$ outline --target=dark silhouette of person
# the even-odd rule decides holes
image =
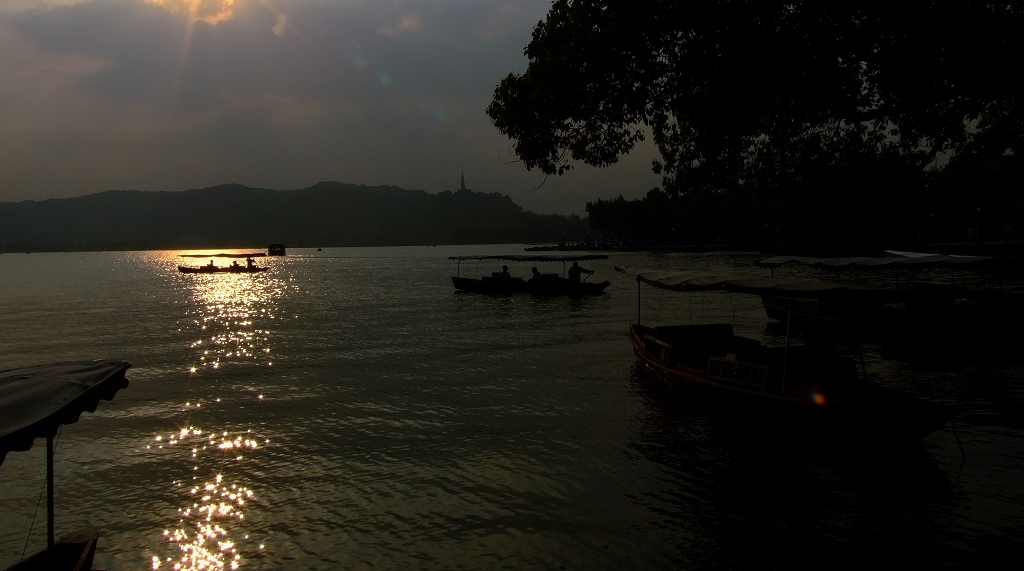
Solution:
[[[543,279],[543,275],[538,271],[537,267],[532,267],[532,276],[530,281],[539,281]]]
[[[573,282],[581,282],[581,274],[586,273],[584,274],[590,275],[594,273],[594,271],[582,267],[578,265],[578,262],[574,261],[572,267],[569,268],[568,273],[568,279]]]
[[[506,281],[511,279],[511,276],[509,272],[508,267],[509,266],[505,265],[502,271],[499,275],[499,279]]]

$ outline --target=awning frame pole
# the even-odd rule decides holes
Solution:
[[[792,311],[793,299],[789,299],[786,306],[787,307],[786,330],[786,341],[784,354],[782,378],[781,383],[780,394],[785,394],[785,389],[788,364],[788,353],[790,345],[790,334]]]
[[[639,279],[636,280],[637,286],[637,313],[638,317],[637,322],[638,325],[642,324],[641,317],[641,283]]]
[[[54,440],[53,436],[47,436],[46,460],[47,482],[47,549],[52,548],[55,543],[55,529],[54,522],[55,518],[54,511]]]

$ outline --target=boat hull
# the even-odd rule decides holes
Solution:
[[[611,284],[607,281],[601,282],[575,282],[561,278],[548,278],[528,281],[520,278],[502,279],[486,277],[482,278],[468,278],[452,276],[453,284],[456,290],[479,293],[496,294],[507,294],[526,293],[540,295],[588,295],[601,293]]]
[[[886,388],[858,377],[852,361],[808,347],[766,348],[756,341],[736,336],[720,325],[680,326],[657,328],[632,325],[629,336],[635,353],[643,367],[643,378],[657,381],[692,403],[728,416],[732,425],[804,441],[821,439],[868,443],[901,442],[917,440],[940,429],[956,417],[957,409]]]
[[[267,271],[267,267],[258,266],[254,267],[247,267],[243,266],[235,268],[228,266],[207,267],[177,266],[180,273],[199,273],[203,274],[212,273],[255,273]]]
[[[88,571],[92,570],[98,539],[98,534],[91,532],[81,532],[61,538],[51,546],[9,567],[4,571]]]

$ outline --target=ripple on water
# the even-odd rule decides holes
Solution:
[[[245,568],[788,568],[839,560],[875,565],[886,552],[924,566],[960,565],[1019,550],[1021,443],[1020,365],[891,354],[876,346],[865,347],[865,368],[876,377],[965,407],[955,436],[945,431],[928,438],[920,450],[885,458],[777,445],[729,430],[713,417],[650,390],[630,374],[635,360],[624,334],[639,312],[648,323],[732,321],[742,332],[772,338],[758,300],[660,292],[638,298],[636,284],[612,271],[612,266],[748,270],[756,255],[619,254],[593,265],[613,282],[606,295],[580,299],[455,295],[448,278],[453,266],[439,249],[383,249],[267,259],[273,269],[257,279],[191,278],[175,271],[176,252],[73,254],[13,262],[3,257],[6,294],[0,298],[0,360],[13,366],[65,356],[101,355],[131,360],[130,387],[64,431],[58,453],[58,525],[98,524],[102,535],[96,567],[114,570],[150,567],[154,556],[169,565],[184,553],[162,533],[196,529],[194,486],[251,490],[240,520],[222,519]],[[40,447],[9,456],[0,470],[4,521],[0,522],[0,564],[20,555],[43,480]],[[257,448],[220,448],[238,438],[255,440]],[[71,267],[57,276],[50,260]],[[462,273],[491,271],[485,263]],[[32,545],[41,539],[37,520]]]

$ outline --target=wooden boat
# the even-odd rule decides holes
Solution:
[[[652,327],[636,324],[630,326],[630,339],[636,355],[650,372],[717,407],[723,406],[746,422],[757,424],[795,436],[818,434],[833,438],[900,441],[918,439],[940,429],[957,416],[956,408],[923,400],[858,377],[855,363],[818,346],[794,345],[787,347],[767,347],[756,340],[734,335],[731,324],[691,325]]]
[[[4,571],[88,571],[92,570],[98,539],[98,534],[93,532],[79,532],[59,539],[50,547],[31,556],[9,567]]]
[[[731,324],[687,325],[651,327],[637,323],[629,327],[629,337],[635,354],[647,372],[706,405],[729,414],[731,419],[754,428],[781,432],[794,438],[823,438],[861,442],[876,442],[916,440],[940,429],[957,416],[957,407],[931,402],[885,387],[859,376],[855,362],[839,355],[824,346],[788,344],[778,347],[769,347],[756,340],[735,335]],[[760,290],[783,290],[792,295],[801,290],[812,296],[825,292],[843,291],[855,286],[838,283],[819,283],[815,280],[788,280],[632,272],[616,268],[641,282],[677,291],[719,289],[756,293]]]
[[[255,273],[267,271],[268,268],[263,266],[244,266],[240,265],[218,266],[213,265],[199,266],[187,266],[179,265],[178,270],[182,273]]]
[[[460,291],[493,294],[508,294],[525,293],[541,295],[588,295],[601,293],[610,285],[610,281],[590,282],[585,279],[577,281],[566,278],[557,273],[542,273],[538,278],[529,280],[518,277],[502,277],[500,273],[495,272],[490,275],[473,278],[458,276],[451,276],[454,287]],[[453,256],[449,258],[460,262],[464,260],[488,260],[522,262],[563,262],[563,269],[566,263],[601,259],[606,259],[607,255],[588,254],[586,255],[497,255],[475,256]]]
[[[251,253],[230,253],[206,254],[183,254],[179,257],[192,258],[210,258],[209,264],[200,266],[178,265],[179,273],[255,273],[267,271],[267,267],[256,265],[253,260],[254,258],[267,256],[260,252],[253,252]],[[215,258],[234,258],[230,264],[222,266],[215,265],[213,259]],[[239,264],[237,259],[246,259],[245,265]]]
[[[53,459],[54,451],[54,438],[61,425],[77,422],[82,412],[95,412],[100,400],[111,400],[116,393],[128,385],[126,371],[132,365],[123,361],[75,361],[16,368],[0,371],[0,465],[10,451],[22,451],[30,449],[36,439],[45,438],[47,447],[47,548],[9,567],[7,571],[45,570],[50,571],[91,571],[99,534],[91,531],[80,531],[55,540]]]

